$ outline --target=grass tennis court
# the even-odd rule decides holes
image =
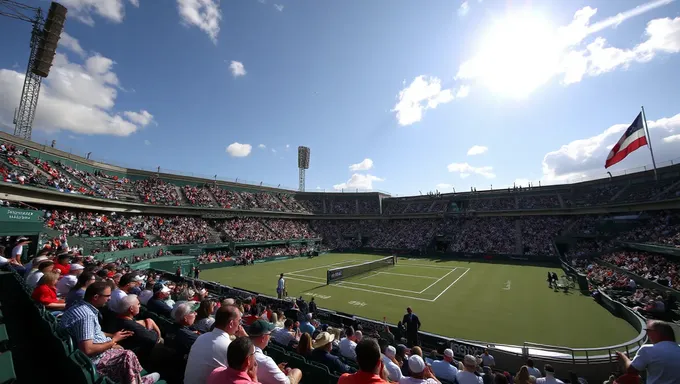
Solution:
[[[284,273],[289,296],[304,296],[308,301],[313,295],[319,306],[377,320],[386,318],[387,322],[396,324],[402,317],[407,306],[411,306],[421,319],[422,330],[451,337],[500,343],[519,344],[525,341],[573,347],[600,347],[629,341],[638,334],[624,319],[616,318],[589,297],[581,295],[577,290],[555,292],[547,286],[546,277],[548,270],[563,275],[560,269],[533,266],[429,259],[399,259],[397,265],[379,269],[326,285],[326,271],[333,268],[358,264],[382,257],[362,254],[326,254],[313,259],[301,258],[201,271],[201,279],[275,296],[278,274]]]

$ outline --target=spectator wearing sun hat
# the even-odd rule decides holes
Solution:
[[[403,377],[400,366],[395,358],[396,355],[396,351],[395,347],[388,345],[384,350],[382,358],[383,363],[388,373],[388,378],[392,381],[396,382],[400,381]]]
[[[171,290],[162,283],[156,283],[153,287],[153,296],[147,302],[147,309],[150,311],[166,317],[171,317],[172,307],[164,301],[169,297]]]
[[[331,372],[335,372],[342,373],[351,372],[351,368],[342,362],[339,357],[331,354],[333,343],[335,336],[328,332],[320,332],[313,342],[313,348],[310,359],[320,363],[328,367]]]
[[[452,349],[445,349],[444,354],[444,360],[436,360],[432,362],[431,367],[433,372],[437,378],[453,382],[456,380],[456,376],[458,372],[457,365],[456,361],[454,359],[454,355]]]
[[[399,384],[441,384],[439,380],[435,376],[431,370],[426,364],[421,356],[417,355],[413,355],[408,359],[409,368],[411,372],[411,376],[403,377],[399,380]]]
[[[466,355],[463,360],[463,370],[459,370],[456,376],[456,380],[458,384],[483,384],[483,378],[475,374],[477,367],[477,360],[474,356],[470,355]]]
[[[63,296],[67,295],[71,288],[75,286],[77,282],[79,275],[83,273],[84,267],[79,264],[70,264],[70,268],[69,273],[63,276],[58,282],[56,287],[58,295]]]

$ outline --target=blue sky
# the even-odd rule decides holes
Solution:
[[[129,166],[172,170],[291,186],[297,186],[297,145],[310,146],[311,159],[306,189],[371,188],[400,195],[442,191],[497,188],[519,183],[553,183],[603,176],[605,155],[644,104],[658,164],[680,156],[680,2],[666,1],[442,1],[335,1],[247,0],[218,2],[213,0],[63,0],[70,12],[55,63],[43,86],[32,138],[42,143],[56,139],[58,148]],[[11,126],[11,115],[18,103],[28,52],[29,24],[2,18],[0,36],[6,36],[0,58],[0,123]],[[645,147],[610,169],[615,173],[652,163]],[[48,9],[49,1],[26,1]]]

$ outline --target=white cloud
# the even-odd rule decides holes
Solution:
[[[484,146],[477,145],[473,145],[467,152],[467,155],[478,155],[486,153],[488,151],[488,147]]]
[[[578,139],[562,146],[557,150],[549,152],[544,156],[542,164],[543,172],[543,180],[570,180],[586,177],[607,175],[604,165],[607,156],[613,144],[617,142],[626,128],[632,123],[635,116],[631,116],[630,122],[613,125],[597,135],[582,139]],[[657,164],[660,165],[667,161],[677,159],[680,152],[680,113],[668,118],[662,118],[655,121],[647,121]],[[648,147],[644,147],[627,156],[624,160],[608,169],[613,173],[617,170],[637,168],[651,164],[651,159]]]
[[[444,183],[440,183],[436,185],[436,189],[440,191],[440,192],[444,192],[446,190],[450,190],[454,187],[453,186],[452,184]]]
[[[122,22],[124,18],[124,0],[60,0],[59,2],[68,9],[68,18],[74,18],[90,26],[95,24],[93,17],[93,15],[99,16],[109,21],[116,23]]]
[[[148,146],[152,144],[151,143],[149,140],[144,140],[144,145]]]
[[[115,112],[116,100],[120,85],[117,75],[113,71],[114,61],[98,54],[87,57],[82,64],[70,62],[65,54],[57,52],[49,77],[43,80],[33,129],[51,132],[65,130],[82,134],[103,134],[121,136],[127,136],[137,131],[145,124],[141,117],[148,117],[150,122],[153,117],[148,111],[135,112],[131,111]],[[20,97],[24,79],[24,74],[12,70],[0,69],[0,121],[11,121]]]
[[[138,7],[139,7],[139,0],[130,0],[130,2],[133,6]]]
[[[233,157],[246,157],[251,153],[252,147],[250,144],[243,144],[235,142],[226,147],[226,152]]]
[[[336,190],[348,189],[373,190],[373,182],[380,182],[385,180],[379,177],[368,174],[364,174],[354,173],[351,177],[347,182],[334,185],[333,188]]]
[[[468,96],[470,91],[470,87],[464,85],[460,87],[456,94],[456,98],[464,98]]]
[[[316,190],[321,190],[321,188],[322,187],[318,186],[317,185]]]
[[[229,67],[233,76],[235,77],[244,76],[246,73],[243,63],[236,61],[231,60]]]
[[[288,144],[286,144],[285,148],[288,149],[290,148],[290,145]]]
[[[496,176],[493,172],[493,166],[487,166],[475,167],[470,165],[466,162],[467,163],[452,163],[447,166],[448,171],[454,173],[459,173],[461,178],[465,178],[473,174],[477,174],[487,178],[495,178]]]
[[[146,110],[142,110],[139,112],[128,111],[124,112],[125,117],[130,121],[139,125],[143,127],[148,125],[149,123],[153,122],[153,115]]]
[[[262,149],[266,149],[266,145],[262,144],[260,144],[259,143],[258,148]]]
[[[85,55],[85,51],[80,45],[77,39],[74,38],[65,32],[62,32],[58,45],[59,46],[70,50],[82,57],[86,56]]]
[[[557,28],[544,22],[542,16],[529,13],[514,14],[493,25],[489,34],[481,43],[479,52],[470,59],[462,62],[455,78],[479,82],[494,92],[520,98],[525,97],[555,77],[559,77],[562,84],[567,85],[579,82],[586,76],[597,76],[618,69],[624,69],[634,63],[648,62],[661,53],[671,54],[680,52],[680,17],[653,19],[647,24],[642,42],[630,48],[622,48],[611,46],[604,37],[596,36],[587,41],[588,37],[607,28],[614,27],[631,18],[670,3],[673,0],[656,0],[595,23],[590,22],[598,10],[587,6],[578,10],[569,25]]]
[[[220,24],[222,17],[219,0],[177,0],[178,10],[183,24],[190,26],[195,26],[206,33],[214,43],[216,43],[220,28]]]
[[[274,4],[274,8],[278,10],[276,11],[282,12],[284,8],[284,5],[276,4]]]
[[[373,163],[372,159],[368,158],[365,159],[359,163],[353,164],[349,166],[349,170],[352,171],[364,171],[369,170],[373,167]]]
[[[421,120],[423,115],[424,110],[436,108],[440,104],[447,103],[453,100],[454,96],[451,89],[442,89],[441,82],[439,78],[422,75],[415,78],[410,85],[399,92],[398,101],[392,110],[395,114],[400,125],[405,126],[412,124]],[[467,96],[467,92],[462,89],[458,91],[459,97],[463,97]]]
[[[273,154],[277,153],[277,150],[273,148],[271,149],[272,153],[275,153]]]
[[[463,1],[458,10],[458,14],[461,16],[466,16],[469,11],[469,6],[468,1]]]

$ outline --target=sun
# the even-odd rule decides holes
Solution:
[[[526,12],[509,14],[502,19],[493,22],[487,32],[481,40],[480,49],[476,57],[462,65],[460,73],[477,78],[495,94],[516,98],[523,98],[548,81],[558,70],[560,62],[561,45],[557,37],[555,28],[551,26],[548,20],[540,14]]]

